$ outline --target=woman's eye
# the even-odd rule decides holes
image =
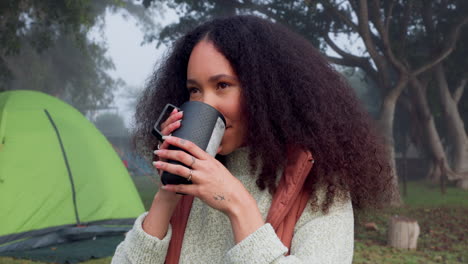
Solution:
[[[230,85],[230,84],[223,82],[219,82],[218,84],[218,88],[224,89],[225,88],[229,87]]]
[[[192,87],[193,88],[188,88],[189,95],[190,94],[191,94],[199,92],[198,88],[194,88]]]

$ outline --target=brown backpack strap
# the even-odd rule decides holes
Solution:
[[[270,223],[285,246],[290,247],[294,231],[295,224],[302,214],[303,211],[307,205],[309,198],[309,194],[303,190],[303,185],[313,165],[313,161],[312,154],[308,151],[301,150],[296,148],[290,147],[288,150],[288,160],[281,179],[273,199],[266,221]]]
[[[312,154],[308,151],[297,150],[296,148],[291,148],[288,152],[288,162],[273,199],[266,221],[270,223],[285,246],[290,247],[294,231],[294,227],[307,204],[309,197],[308,193],[301,191],[306,178],[312,167],[313,161]],[[165,261],[166,264],[176,264],[179,262],[182,244],[185,231],[194,198],[193,196],[184,196],[179,203],[171,219],[172,231],[172,235]]]
[[[275,228],[275,232],[282,242],[288,249],[288,256],[294,232],[294,229],[297,222],[301,216],[309,200],[310,196],[308,192],[301,192],[301,194],[297,197],[296,201],[293,206],[289,211],[288,214],[280,224]]]
[[[174,213],[171,218],[170,222],[172,227],[172,235],[165,261],[166,264],[175,264],[179,263],[180,254],[185,231],[189,216],[191,208],[193,203],[194,197],[186,195],[182,197],[177,206]]]

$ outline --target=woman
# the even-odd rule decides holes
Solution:
[[[353,252],[353,217],[352,204],[356,208],[384,205],[391,195],[391,176],[385,147],[373,129],[368,116],[349,87],[310,43],[282,26],[253,16],[237,16],[208,22],[196,28],[177,41],[165,62],[153,76],[137,108],[136,119],[137,129],[136,138],[143,147],[153,146],[157,143],[149,131],[166,103],[179,105],[188,100],[202,101],[214,107],[226,117],[227,128],[218,152],[223,158],[223,162],[210,156],[190,142],[169,135],[155,153],[161,159],[153,164],[157,169],[179,175],[193,181],[191,185],[163,185],[155,196],[150,210],[136,220],[134,227],[116,250],[113,263],[298,263],[351,263]],[[163,125],[163,133],[168,135],[181,126],[182,112],[174,111]],[[165,159],[178,160],[187,166],[170,165]],[[168,145],[175,145],[189,152],[167,150]],[[189,194],[182,199],[176,192]]]

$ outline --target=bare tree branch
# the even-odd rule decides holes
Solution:
[[[359,32],[368,51],[376,65],[379,71],[383,73],[388,73],[388,66],[386,65],[384,57],[378,53],[375,43],[372,39],[368,24],[369,22],[368,14],[367,1],[365,0],[360,0],[359,9],[354,11],[357,13],[359,24]],[[387,75],[385,81],[388,86],[389,79]]]
[[[238,9],[245,8],[246,6],[250,6],[251,8],[260,12],[271,18],[275,19],[277,21],[282,21],[282,18],[280,17],[275,13],[270,10],[267,5],[260,4],[256,4],[254,3],[250,0],[245,0],[244,3],[241,3],[237,1],[236,0],[234,4],[233,2],[233,6]]]
[[[457,105],[462,96],[464,92],[465,87],[468,81],[468,77],[466,77],[461,80],[459,85],[457,87],[452,96],[454,101],[455,101]]]
[[[321,2],[324,6],[326,11],[329,11],[329,13],[331,16],[335,16],[337,17],[352,29],[353,31],[358,32],[359,32],[359,29],[357,25],[351,21],[351,19],[347,16],[338,10],[335,6],[330,3],[330,1],[321,1]]]
[[[338,47],[330,38],[327,32],[323,32],[322,36],[327,44],[336,52],[343,57],[349,58],[355,60],[359,60],[363,59],[367,60],[367,58],[356,56],[345,51]]]
[[[384,28],[386,32],[389,32],[389,27],[391,18],[392,18],[395,1],[390,1],[388,8],[386,8],[387,12],[385,15],[384,24]]]
[[[410,22],[411,13],[413,6],[413,2],[412,0],[408,0],[407,6],[404,10],[404,12],[402,22],[400,25],[400,29],[399,34],[400,32],[398,39],[399,42],[404,44],[404,43],[406,40],[406,36],[409,22]],[[406,45],[401,45],[404,46]]]
[[[453,27],[451,31],[448,35],[447,40],[445,43],[448,43],[443,51],[431,61],[422,66],[418,69],[412,72],[412,75],[417,76],[431,68],[443,60],[452,53],[455,48],[457,40],[459,36],[460,31],[463,26],[468,23],[468,16],[465,16],[458,24]]]
[[[372,66],[369,61],[369,58],[356,56],[344,51],[340,48],[331,40],[326,32],[322,36],[328,45],[336,52],[344,58],[342,59],[332,57],[328,57],[331,62],[337,64],[353,67],[359,67],[363,69],[371,78],[374,82],[378,83],[378,79],[377,72]]]
[[[371,18],[373,23],[378,31],[380,36],[381,36],[385,54],[393,65],[402,73],[407,71],[407,68],[403,64],[403,63],[396,58],[391,48],[388,29],[384,26],[384,22],[380,18],[380,0],[373,0],[373,4],[370,10],[372,14]],[[388,18],[383,18],[386,20]]]
[[[326,56],[327,60],[332,63],[335,64],[341,65],[345,66],[354,67],[356,66],[354,62],[343,58],[339,58],[331,56]]]
[[[388,96],[396,99],[397,100],[403,90],[407,85],[409,81],[408,75],[402,74],[399,79],[397,84],[396,85],[387,95]]]
[[[335,20],[337,16],[343,23],[344,23],[350,27],[353,31],[359,34],[359,27],[345,14],[338,9],[338,6],[342,4],[341,3],[333,5],[330,1],[326,0],[328,1],[319,1],[325,8],[326,13]],[[371,32],[370,31],[370,35],[376,46],[378,48],[383,51],[383,47],[381,42],[378,36],[377,36]],[[356,7],[356,6],[353,1],[347,0],[350,5]],[[355,12],[356,14],[356,10],[354,10]]]

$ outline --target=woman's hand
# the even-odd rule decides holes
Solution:
[[[169,185],[163,186],[163,189],[173,192],[178,192],[196,196],[213,208],[221,211],[228,215],[235,213],[239,208],[247,202],[255,202],[248,191],[244,187],[242,183],[236,178],[217,160],[201,149],[192,142],[171,136],[165,137],[165,143],[173,145],[189,152],[190,154],[180,150],[175,150],[161,149],[154,152],[162,159],[167,159],[179,161],[187,166],[176,165],[161,161],[155,163],[156,168],[181,176],[190,180],[193,184]]]
[[[176,109],[174,109],[169,116],[161,125],[161,133],[166,136],[171,134],[181,126],[181,122],[183,115],[183,111],[180,111],[180,112]],[[168,143],[164,142],[163,141],[161,145],[159,145],[159,149],[167,149],[169,145]]]
[[[261,215],[255,200],[245,188],[241,182],[236,178],[217,160],[201,149],[192,142],[172,136],[164,137],[166,143],[173,145],[187,151],[162,149],[155,151],[155,154],[162,158],[179,161],[187,166],[177,165],[161,161],[155,163],[156,168],[187,178],[193,184],[167,185],[161,187],[168,192],[176,192],[188,194],[197,197],[211,207],[224,213],[229,217],[234,234],[235,242],[238,243],[261,227],[264,223]]]
[[[166,236],[170,220],[175,209],[182,196],[173,192],[169,192],[162,188],[160,183],[159,189],[154,198],[150,209],[142,224],[142,227],[145,232],[162,240]],[[167,120],[161,124],[161,131],[163,135],[167,135],[179,128],[181,124],[180,121],[183,115],[183,113],[174,109]],[[158,147],[161,149],[168,149],[169,144],[165,142]],[[158,172],[161,176],[161,171]]]
[[[171,113],[167,119],[161,124],[161,133],[164,135],[170,135],[181,126],[181,121],[183,116],[183,112],[181,110],[180,112],[175,108]],[[160,197],[160,199],[177,204],[180,199],[180,195],[173,193],[168,192],[161,188],[161,183],[158,194]],[[158,144],[159,149],[168,149],[169,145],[167,142],[162,142],[159,146]],[[158,172],[160,176],[163,172],[159,170]],[[156,162],[153,162],[153,166],[154,164]]]

